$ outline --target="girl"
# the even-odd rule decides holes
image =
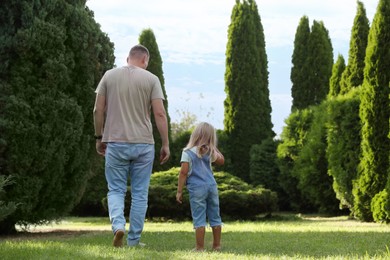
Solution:
[[[178,185],[176,199],[179,203],[182,203],[182,196],[183,186],[186,184],[189,194],[191,211],[196,237],[196,251],[204,251],[204,243],[206,220],[206,215],[212,229],[213,235],[213,250],[219,251],[221,247],[220,243],[221,237],[221,227],[222,223],[220,215],[218,191],[216,182],[213,175],[211,164],[224,165],[224,157],[217,148],[217,139],[214,127],[208,123],[202,122],[194,130],[187,145],[182,152],[180,173],[178,179]]]

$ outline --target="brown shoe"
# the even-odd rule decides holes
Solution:
[[[123,245],[123,241],[124,231],[122,230],[117,230],[115,233],[113,241],[113,246],[116,247],[122,247]]]

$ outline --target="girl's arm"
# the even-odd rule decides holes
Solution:
[[[177,202],[182,203],[183,188],[185,184],[187,177],[189,169],[189,162],[182,162],[181,165],[181,167],[178,179],[178,184],[176,198]]]
[[[213,163],[215,163],[217,165],[223,165],[224,163],[224,157],[222,153],[216,148],[215,151],[215,155],[214,155],[216,159],[215,160]]]

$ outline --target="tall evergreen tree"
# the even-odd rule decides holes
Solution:
[[[224,103],[225,111],[225,116],[224,121],[225,129],[229,137],[231,161],[234,174],[246,181],[249,181],[249,153],[250,149],[253,144],[260,144],[262,140],[274,136],[272,129],[268,84],[267,59],[265,51],[265,45],[264,34],[257,6],[254,0],[245,0],[241,2],[237,0],[232,12],[228,33],[228,40],[226,54],[225,91],[227,95]]]
[[[147,70],[154,74],[159,78],[165,100],[164,101],[164,106],[167,113],[168,124],[169,128],[168,136],[171,143],[171,137],[170,118],[168,112],[168,103],[167,96],[165,88],[165,82],[163,72],[162,64],[162,60],[156,39],[154,33],[151,29],[144,29],[141,33],[139,37],[139,43],[143,45],[148,48],[151,57],[148,65]],[[160,164],[159,159],[161,147],[161,139],[154,117],[153,112],[151,117],[153,128],[153,135],[155,142],[155,157],[153,169],[155,171],[159,171],[168,169],[171,165],[169,163],[162,165]]]
[[[306,63],[307,58],[308,40],[309,42],[310,32],[309,19],[307,16],[303,16],[301,19],[296,32],[294,42],[294,49],[292,57],[292,65],[290,77],[292,84],[291,92],[292,96],[292,110],[305,108],[307,103],[308,93],[310,86],[307,79],[306,71],[303,69]]]
[[[369,34],[365,60],[364,79],[362,87],[361,102],[359,114],[362,122],[362,155],[359,167],[359,176],[354,184],[355,216],[359,219],[366,221],[373,221],[371,202],[375,195],[382,191],[385,187],[388,177],[390,142],[388,137],[389,131],[389,125],[390,109],[389,102],[390,62],[390,0],[380,0],[373,21]]]
[[[332,71],[332,75],[330,79],[330,83],[329,96],[333,96],[333,97],[337,96],[340,92],[340,86],[341,76],[343,73],[345,69],[345,62],[344,58],[340,53],[336,62],[333,66]]]
[[[368,40],[369,26],[369,21],[366,15],[366,11],[364,6],[361,1],[357,1],[357,13],[354,19],[354,21],[351,34],[349,51],[348,64],[343,74],[342,75],[342,79],[340,83],[340,92],[343,94],[347,93],[350,89],[358,86],[362,84],[364,76],[365,57],[367,44]]]
[[[19,1],[12,0],[3,2],[0,7],[0,60],[0,102],[1,106],[0,135],[0,174],[4,176],[12,176],[13,183],[5,187],[5,195],[1,198],[5,203],[13,202],[19,207],[0,223],[0,233],[15,232],[15,223],[26,224],[39,224],[62,216],[68,213],[79,200],[91,175],[95,157],[93,134],[92,112],[94,97],[94,90],[103,72],[114,64],[113,45],[94,20],[92,12],[85,7],[85,0],[71,1],[59,0],[53,1],[25,0]]]
[[[332,74],[333,58],[333,50],[329,34],[322,21],[320,22],[314,21],[310,31],[309,27],[308,29],[309,23],[308,19],[305,15],[301,20],[297,30],[294,42],[294,50],[292,58],[293,66],[291,70],[292,92],[292,110],[297,109],[303,109],[313,105],[319,105],[326,97],[329,90],[329,80]]]
[[[268,60],[266,52],[266,46],[264,32],[259,13],[257,5],[255,1],[250,1],[253,21],[255,28],[254,32],[256,39],[257,52],[256,57],[258,54],[258,71],[256,76],[258,81],[258,96],[250,102],[254,104],[259,102],[261,104],[258,105],[256,110],[252,110],[254,115],[259,114],[260,122],[259,129],[255,131],[257,131],[258,137],[260,139],[259,144],[264,140],[269,138],[273,138],[275,134],[272,129],[273,129],[273,125],[271,117],[272,109],[270,99],[269,82],[268,75],[269,77],[268,66]],[[259,101],[255,101],[258,97]],[[253,92],[254,94],[257,92]]]
[[[304,65],[304,69],[308,82],[307,96],[306,103],[306,107],[320,104],[326,97],[329,91],[329,81],[332,73],[333,61],[333,50],[330,38],[327,30],[322,22],[318,22],[314,20],[312,26],[308,44],[307,53],[308,56]]]

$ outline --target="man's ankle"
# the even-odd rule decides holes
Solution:
[[[116,247],[122,247],[123,245],[124,230],[119,229],[119,230],[116,231],[114,237],[113,242],[113,246]]]

